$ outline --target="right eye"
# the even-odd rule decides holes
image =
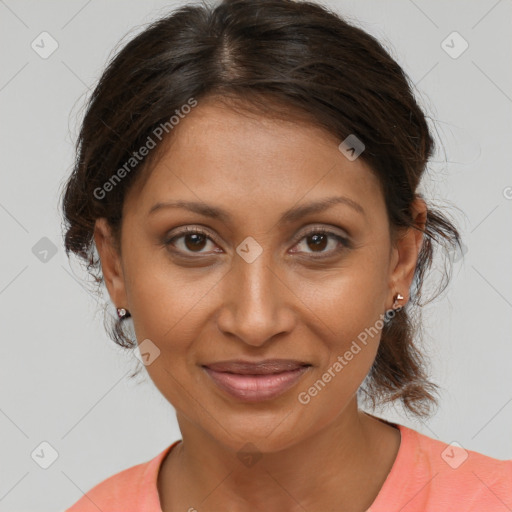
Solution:
[[[208,252],[202,252],[203,247],[204,248],[208,241],[214,243],[207,232],[199,228],[188,228],[188,227],[173,235],[170,239],[168,239],[163,243],[167,246],[171,245],[176,250],[179,252],[191,254],[208,254]],[[213,252],[219,252],[218,250]]]

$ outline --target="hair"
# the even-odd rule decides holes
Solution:
[[[172,135],[171,116],[189,111],[185,106],[211,97],[268,116],[290,119],[291,115],[325,129],[340,141],[353,134],[365,145],[360,156],[378,178],[385,201],[391,235],[408,228],[421,229],[424,235],[415,271],[409,302],[383,326],[379,348],[372,367],[358,392],[372,406],[399,401],[408,413],[421,417],[430,415],[431,408],[438,405],[438,386],[428,380],[427,361],[415,344],[421,330],[422,285],[434,258],[434,248],[441,247],[449,251],[460,247],[460,234],[445,213],[432,208],[429,203],[424,230],[413,223],[411,204],[419,196],[417,189],[434,149],[434,143],[425,115],[415,100],[410,81],[402,69],[374,37],[327,8],[313,2],[286,0],[224,0],[213,6],[187,4],[154,21],[111,58],[88,102],[76,144],[76,156],[72,172],[65,184],[62,206],[65,222],[64,243],[67,257],[71,251],[83,262],[98,287],[103,281],[101,266],[93,236],[96,218],[105,217],[112,230],[114,243],[119,251],[124,198],[131,187],[146,180],[154,162],[165,146],[160,144],[134,165],[134,153],[165,130],[168,140]],[[118,319],[107,328],[113,341],[125,348],[135,348],[136,342],[127,338]],[[440,293],[448,282],[446,267]]]

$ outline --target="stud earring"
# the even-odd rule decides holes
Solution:
[[[384,321],[386,324],[390,322],[394,317],[398,311],[402,310],[402,306],[398,306],[398,302],[404,298],[399,292],[395,296],[394,302],[391,309],[387,310],[384,316]]]
[[[393,309],[397,309],[398,307],[398,301],[399,301],[405,298],[399,293],[395,296],[394,304],[393,302],[392,310]]]
[[[120,320],[122,320],[131,316],[131,314],[124,308],[117,308],[117,313]]]

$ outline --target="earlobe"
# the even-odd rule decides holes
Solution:
[[[102,272],[107,290],[112,301],[116,307],[127,307],[123,270],[122,271],[121,259],[113,239],[110,226],[105,218],[98,218],[95,223],[94,235],[94,239],[97,250],[100,257]]]

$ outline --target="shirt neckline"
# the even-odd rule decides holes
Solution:
[[[398,509],[403,497],[407,495],[407,489],[412,479],[411,468],[414,468],[414,447],[416,432],[412,429],[400,424],[389,421],[370,415],[376,419],[398,429],[400,433],[400,443],[398,451],[392,466],[378,494],[370,506],[365,512],[379,512],[385,510],[393,510]],[[408,478],[402,476],[407,474]]]
[[[410,478],[404,479],[400,475],[407,474],[413,463],[412,459],[413,455],[412,447],[414,431],[406,426],[388,421],[369,414],[364,413],[399,430],[401,439],[398,451],[392,466],[378,494],[370,506],[365,512],[379,512],[380,510],[393,509],[398,506],[400,499],[404,494]],[[174,447],[183,441],[180,438],[167,447],[147,464],[143,477],[140,482],[139,495],[143,497],[139,505],[141,509],[153,510],[157,512],[162,512],[157,483],[159,472],[164,459]]]

